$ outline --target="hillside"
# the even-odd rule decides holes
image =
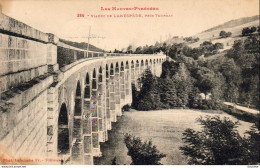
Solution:
[[[83,49],[87,50],[88,46],[88,43],[82,42],[81,43],[69,41],[68,40],[60,39],[60,41],[68,45],[82,49]],[[97,47],[93,45],[89,44],[89,50],[92,51],[103,52],[104,50]]]
[[[220,29],[223,29],[230,28],[245,24],[256,21],[260,20],[259,19],[259,15],[257,15],[255,16],[242,18],[234,20],[229,21],[224,23],[224,24],[219,25],[204,31],[202,32],[208,32]]]
[[[224,50],[231,48],[235,40],[243,38],[246,38],[241,36],[242,32],[242,29],[246,27],[251,27],[253,26],[258,27],[259,25],[259,15],[255,16],[249,17],[247,17],[229,21],[217,26],[211,28],[204,31],[193,36],[192,35],[192,39],[199,38],[199,41],[191,43],[186,41],[184,37],[173,37],[164,41],[168,44],[179,43],[185,43],[189,46],[193,48],[198,47],[205,41],[210,41],[213,43],[223,43],[224,45]],[[220,38],[219,35],[222,30],[227,32],[231,32],[232,33],[231,37],[225,38]]]
[[[245,37],[241,37],[242,29],[246,27],[251,27],[253,26],[258,27],[259,25],[259,19],[258,21],[259,16],[252,16],[254,17],[243,18],[235,20],[233,20],[209,29],[193,36],[193,37],[197,37],[200,39],[199,41],[195,43],[189,44],[190,47],[199,47],[199,45],[205,41],[212,41],[212,43],[217,43],[215,42],[223,43],[224,45],[224,49],[228,49],[231,48],[235,40],[240,39]],[[219,32],[223,30],[227,32],[231,32],[232,34],[232,36],[227,38],[219,38]]]

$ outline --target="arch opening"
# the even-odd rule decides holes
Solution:
[[[148,60],[146,60],[145,63],[146,66],[148,66]]]
[[[111,64],[110,69],[110,75],[114,75],[114,71],[113,64]]]
[[[122,61],[121,64],[120,71],[124,71],[124,63]]]
[[[68,119],[68,115],[67,108],[65,103],[63,103],[60,110],[59,114],[58,123],[58,153],[59,155],[64,154],[65,154],[69,153],[70,145],[69,140],[69,136]]]
[[[129,69],[129,64],[127,60],[126,65],[126,69]]]
[[[99,68],[99,69],[98,82],[102,82],[102,67]]]
[[[139,61],[137,59],[136,63],[136,67],[139,67]]]
[[[89,75],[87,72],[86,79],[86,84],[84,92],[84,98],[90,98],[90,82]]]
[[[81,97],[81,92],[80,83],[78,80],[76,90],[75,105],[74,115],[76,116],[80,116],[81,114],[81,104],[82,106]]]
[[[90,84],[89,74],[87,72],[86,77],[85,83],[86,82],[85,84],[88,85]]]
[[[115,72],[118,73],[119,71],[119,67],[118,62],[116,63]]]
[[[94,68],[93,73],[92,85],[92,89],[97,89],[97,85],[96,76],[96,72]]]
[[[134,68],[134,61],[132,59],[131,64],[131,68]]]

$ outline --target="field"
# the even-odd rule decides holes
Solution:
[[[99,158],[95,158],[95,164],[107,165],[111,164],[111,160],[115,157],[117,158],[117,164],[125,164],[129,165],[131,162],[131,158],[127,154],[127,149],[123,141],[124,134],[127,133],[140,137],[143,140],[147,140],[151,139],[154,145],[156,145],[160,152],[165,153],[167,156],[161,160],[161,164],[172,165],[182,165],[187,164],[187,160],[181,153],[179,148],[182,144],[182,132],[187,128],[192,128],[198,130],[200,129],[200,125],[196,121],[197,118],[201,116],[211,115],[219,115],[222,117],[226,116],[230,118],[235,121],[238,121],[234,117],[230,116],[225,113],[219,112],[214,113],[210,112],[204,112],[191,110],[173,109],[175,110],[170,110],[150,111],[146,112],[138,111],[126,112],[119,118],[118,122],[113,124],[113,130],[110,131],[109,136],[109,140],[101,145],[101,148],[103,156]],[[240,121],[239,131],[241,134],[248,130],[251,124],[246,122]]]

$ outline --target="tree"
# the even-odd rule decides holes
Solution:
[[[226,36],[226,32],[222,30],[219,35],[221,38],[225,38]]]
[[[133,52],[132,49],[133,48],[132,45],[129,45],[127,48],[127,53],[132,53]]]
[[[254,33],[257,29],[257,28],[253,26],[252,28],[251,26],[250,33]]]
[[[167,156],[164,154],[159,152],[155,145],[153,145],[151,140],[143,142],[142,142],[140,138],[133,136],[132,136],[129,134],[125,134],[124,141],[128,149],[128,153],[127,154],[131,157],[132,161],[131,165],[161,165],[160,160]]]
[[[226,32],[222,30],[219,35],[222,39],[223,38],[229,37],[233,34],[230,32]]]
[[[247,154],[246,142],[239,134],[237,130],[238,122],[234,122],[227,118],[222,119],[218,116],[208,117],[204,118],[199,118],[198,121],[202,126],[202,131],[196,131],[190,128],[185,130],[183,134],[184,137],[182,138],[185,144],[180,149],[188,158],[189,164],[213,165],[236,164],[248,164],[247,158],[245,156],[246,152]]]
[[[260,52],[259,46],[260,42],[257,38],[253,36],[249,37],[244,40],[241,40],[235,41],[233,47],[229,50],[225,56],[229,58],[233,58],[234,61],[236,65],[240,70],[240,77],[241,83],[239,86],[239,93],[238,102],[243,102],[241,103],[251,105],[254,107],[259,108],[259,82],[260,84],[259,76],[260,56],[259,52]]]
[[[239,94],[239,87],[241,83],[241,76],[240,69],[236,64],[233,59],[231,59],[224,57],[220,57],[213,60],[209,61],[207,67],[210,68],[216,73],[220,72],[224,77],[225,82],[224,82],[222,90],[223,90],[223,93],[221,97],[222,98],[227,101],[236,102],[237,99]]]
[[[179,64],[175,62],[171,61],[173,62],[171,62],[167,60],[168,61],[163,62],[162,67],[162,71],[161,78],[172,78],[173,75],[177,72],[179,68]]]
[[[227,35],[227,37],[231,37],[232,33],[230,32],[228,32]]]
[[[242,29],[242,36],[246,36],[251,34],[255,32],[257,29],[257,28],[253,26],[253,27],[250,28],[248,27]]]
[[[249,131],[246,131],[246,134],[250,135],[249,136],[246,140],[247,144],[247,148],[248,148],[246,155],[246,159],[248,162],[248,164],[259,164],[260,162],[260,133],[259,128],[260,114],[258,114],[258,118],[257,122],[259,123],[254,123],[256,124],[252,126]]]
[[[143,50],[142,52],[142,47],[140,46],[136,48],[135,54],[142,54]]]
[[[197,73],[198,75],[198,79],[196,85],[199,89],[201,92],[205,94],[205,100],[206,98],[206,97],[212,90],[215,86],[216,84],[215,80],[215,76],[214,72],[209,69],[205,67],[203,67],[199,69]]]
[[[223,49],[224,47],[223,43],[215,43],[214,46],[215,51],[216,50]]]
[[[249,34],[250,30],[247,26],[246,28],[243,28],[242,31],[242,36],[245,36]]]
[[[159,109],[161,105],[159,92],[158,89],[158,79],[151,73],[150,69],[146,69],[144,73],[142,75],[138,80],[140,87],[140,91],[136,100],[138,100],[137,102],[133,102],[137,110],[143,110],[145,111]]]

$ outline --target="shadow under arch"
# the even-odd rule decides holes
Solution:
[[[120,71],[124,71],[124,62],[121,62]]]
[[[116,63],[115,72],[118,73],[119,71],[119,66],[118,62]]]
[[[113,63],[111,63],[110,70],[110,75],[114,75],[114,68]]]
[[[88,72],[86,75],[85,86],[84,97],[85,99],[89,99],[90,97],[90,80]]]
[[[76,88],[75,104],[74,116],[81,116],[82,112],[81,107],[82,103],[81,100],[81,90],[80,83],[78,80]]]
[[[96,71],[94,68],[92,78],[92,89],[97,89],[97,83],[96,78],[97,74],[96,76]]]
[[[58,119],[58,148],[57,150],[59,155],[65,154],[69,153],[70,145],[69,140],[69,136],[68,119],[68,113],[67,108],[65,103],[64,102],[61,106]]]

